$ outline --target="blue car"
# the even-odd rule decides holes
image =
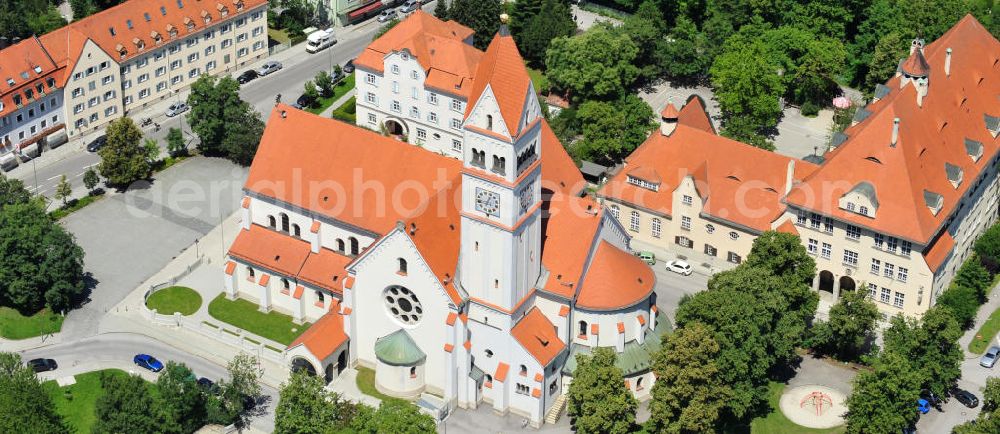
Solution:
[[[147,369],[153,372],[158,372],[164,368],[163,364],[158,360],[152,356],[145,354],[137,354],[133,360],[135,364],[142,368]]]
[[[928,401],[924,399],[918,399],[918,403],[917,407],[919,412],[922,414],[927,414],[930,410],[930,406]]]

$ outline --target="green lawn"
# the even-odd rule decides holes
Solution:
[[[331,117],[352,124],[352,125],[356,123],[356,97],[351,97],[343,104],[331,112]]]
[[[265,314],[258,310],[258,304],[243,299],[227,300],[224,294],[220,294],[208,306],[209,314],[214,318],[263,337],[288,345],[310,326],[310,322],[299,325],[294,324],[290,316],[274,311]]]
[[[968,346],[968,350],[975,354],[982,354],[994,339],[1000,329],[1000,309],[996,309],[979,329]]]
[[[375,385],[375,374],[374,370],[359,366],[358,365],[357,370],[358,371],[356,381],[357,385],[361,392],[384,401],[388,400],[403,401],[402,399],[391,397],[378,391]]]
[[[114,369],[107,370],[86,373],[75,376],[76,384],[61,388],[54,380],[46,381],[42,385],[55,404],[56,410],[70,426],[74,432],[83,433],[89,433],[96,420],[95,413],[95,405],[98,398],[104,394],[100,379],[101,373],[105,372],[117,376],[129,375],[122,370]],[[149,384],[153,389],[155,394],[155,385]]]
[[[154,293],[145,301],[148,308],[157,310],[157,313],[165,315],[173,315],[176,311],[186,316],[195,313],[200,307],[202,303],[202,298],[196,291],[190,288],[179,286],[174,286],[162,289]]]
[[[803,427],[792,422],[786,418],[779,408],[779,401],[782,393],[786,385],[780,382],[771,382],[769,386],[769,403],[773,411],[765,417],[761,417],[754,419],[751,423],[751,433],[760,434],[838,434],[846,432],[846,426],[842,426],[829,429],[814,429]]]
[[[4,338],[18,340],[59,332],[61,329],[64,317],[60,315],[51,313],[47,310],[43,310],[31,316],[23,316],[17,310],[6,307],[0,307],[0,335]]]
[[[268,34],[269,38],[283,44],[289,42],[290,38],[286,31],[270,28],[268,28]]]
[[[350,74],[335,85],[332,96],[326,97],[320,97],[317,101],[317,107],[305,109],[310,113],[317,114],[321,113],[331,106],[335,102],[349,91],[355,87],[355,74]]]
[[[535,88],[536,92],[544,94],[549,90],[549,83],[547,78],[542,71],[528,67],[528,73],[531,80]]]
[[[103,194],[89,194],[86,196],[78,199],[74,199],[57,209],[50,212],[50,216],[55,220],[59,220],[69,215],[70,214],[79,210],[104,197]]]

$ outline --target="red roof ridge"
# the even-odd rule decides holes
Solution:
[[[526,351],[544,368],[565,348],[565,344],[560,340],[555,327],[541,311],[538,307],[533,307],[514,326],[511,330],[511,334]]]

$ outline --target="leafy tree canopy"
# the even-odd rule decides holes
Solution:
[[[847,400],[848,412],[846,416],[847,432],[853,434],[896,434],[915,423],[918,415],[914,405],[919,397],[921,380],[918,372],[914,370],[904,354],[888,353],[876,362],[871,371],[862,371],[854,380],[853,391]]]
[[[448,18],[456,21],[469,27],[475,31],[474,44],[478,49],[485,49],[497,32],[501,23],[500,18],[502,8],[500,0],[452,0],[448,12]]]
[[[653,121],[654,113],[647,103],[634,94],[629,94],[620,100],[612,102],[596,101],[589,101],[582,103],[576,115],[582,127],[583,139],[576,147],[576,153],[580,156],[597,162],[615,164],[629,154],[643,142],[655,125]]]
[[[16,38],[24,39],[34,35],[39,36],[66,25],[66,21],[60,14],[56,7],[58,2],[50,0],[7,0],[0,3],[0,35],[11,39]]]
[[[98,168],[100,173],[109,185],[125,188],[132,182],[147,178],[150,174],[151,168],[147,158],[148,154],[140,142],[144,134],[129,117],[121,117],[108,124],[106,132],[107,144],[97,152],[101,158]]]
[[[185,364],[169,361],[157,380],[157,388],[159,392],[159,402],[165,417],[165,431],[173,433],[187,434],[195,432],[205,424],[206,417],[205,408],[205,397],[196,380],[194,373]]]
[[[577,367],[569,387],[568,412],[576,432],[583,434],[601,433],[620,434],[632,432],[638,403],[624,384],[623,373],[615,364],[616,356],[613,349],[606,347],[599,347],[594,350],[592,355],[577,354]]]
[[[34,372],[23,363],[21,357],[15,353],[0,353],[0,406],[3,410],[3,415],[0,419],[0,432],[9,433],[36,433],[69,434],[70,430],[56,411],[55,407],[46,390],[42,388]]]
[[[606,24],[599,24],[581,35],[574,37],[560,37],[552,40],[546,55],[547,76],[554,87],[569,92],[572,98],[589,99],[613,99],[623,97],[627,92],[627,88],[633,84],[638,76],[639,70],[634,64],[639,50],[628,36]]]
[[[712,433],[717,431],[716,425],[731,391],[722,381],[715,359],[721,348],[714,340],[712,331],[706,325],[696,322],[679,329],[674,333],[663,338],[663,345],[653,358],[653,370],[657,378],[651,391],[652,397],[649,403],[651,429],[655,432],[676,433]]]
[[[350,426],[354,405],[347,401],[341,400],[339,396],[324,389],[325,385],[320,377],[296,370],[282,387],[279,393],[279,400],[276,411],[275,434],[321,434],[339,431]]]
[[[431,416],[420,412],[416,406],[406,401],[392,400],[384,400],[376,411],[369,406],[362,406],[358,409],[358,413],[351,422],[351,428],[360,434],[375,434],[390,433],[413,434],[429,434],[437,432],[434,420]]]
[[[105,393],[97,399],[95,406],[96,421],[91,429],[94,434],[136,432],[161,432],[164,425],[164,413],[159,409],[147,383],[137,375],[105,375],[100,378]]]
[[[8,178],[1,174],[0,175],[0,208],[7,205],[27,203],[31,198],[31,194],[25,187],[22,181],[14,178]]]

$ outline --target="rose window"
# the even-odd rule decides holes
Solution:
[[[413,325],[419,322],[423,314],[423,309],[421,304],[415,295],[408,289],[404,287],[394,285],[387,288],[383,294],[385,302],[386,308],[396,319],[408,325]]]

